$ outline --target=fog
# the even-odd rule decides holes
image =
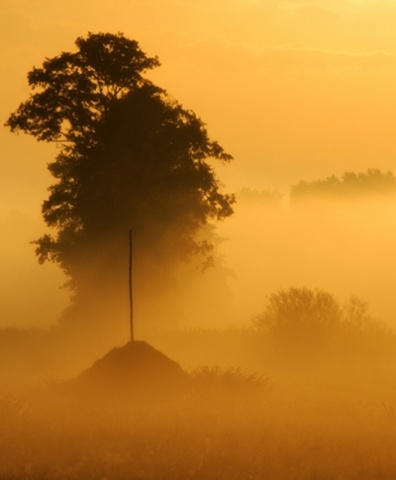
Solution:
[[[241,197],[236,207],[235,216],[221,226],[218,232],[227,239],[221,247],[227,262],[234,274],[228,281],[237,305],[239,318],[245,321],[262,309],[268,295],[278,290],[296,286],[319,287],[334,294],[342,301],[353,295],[362,298],[369,302],[371,314],[394,325],[396,303],[392,294],[396,263],[393,251],[396,238],[396,228],[393,221],[396,211],[396,201],[395,196],[352,198],[342,200],[314,198],[306,199],[301,205],[288,205],[287,197],[275,206],[258,195],[256,199]]]
[[[137,341],[128,343],[129,329],[127,261],[124,281],[102,289],[87,308],[70,309],[64,292],[59,294],[59,286],[64,279],[55,265],[36,266],[27,233],[41,234],[39,219],[15,213],[2,220],[14,242],[3,232],[8,276],[2,271],[4,325],[52,327],[20,330],[2,328],[0,336],[0,417],[2,428],[0,455],[0,478],[91,478],[234,479],[394,478],[396,471],[394,455],[396,391],[394,387],[396,337],[380,319],[394,327],[395,304],[392,297],[396,198],[392,195],[364,195],[339,199],[311,195],[298,202],[279,192],[245,190],[238,193],[234,216],[218,226],[217,267],[202,272],[195,264],[178,264],[166,271],[142,249],[135,251],[134,308]],[[273,293],[292,287],[329,292],[340,309],[352,294],[369,303],[367,315],[351,314],[317,329],[320,316],[310,315],[307,326],[299,330],[262,328],[252,319],[265,311]],[[288,314],[297,315],[298,303]]]
[[[0,273],[0,324],[1,328],[10,327],[47,327],[56,323],[61,312],[66,306],[68,302],[68,293],[60,287],[65,283],[65,277],[59,268],[54,265],[49,264],[44,267],[39,265],[34,254],[35,247],[30,243],[39,237],[45,227],[38,213],[31,215],[16,210],[0,214],[0,242],[1,246],[0,255],[1,268]]]
[[[249,357],[249,348],[242,348],[243,355],[236,339],[247,331],[254,343],[254,321],[265,309],[272,294],[292,288],[320,289],[334,296],[342,307],[352,297],[367,303],[369,317],[392,328],[396,327],[396,303],[393,293],[393,281],[396,260],[393,254],[396,232],[393,220],[396,213],[396,197],[391,194],[368,194],[343,198],[327,198],[323,196],[307,196],[303,201],[295,202],[285,192],[246,189],[238,192],[234,215],[217,226],[215,266],[203,271],[196,262],[169,264],[158,263],[146,250],[134,251],[134,267],[133,290],[135,339],[152,342],[189,368],[216,363],[229,367],[239,365],[254,371],[258,363]],[[32,362],[32,383],[45,377],[72,377],[113,346],[129,341],[128,263],[127,234],[125,238],[125,269],[116,282],[109,278],[104,286],[97,282],[97,272],[92,278],[91,304],[71,308],[70,292],[60,286],[67,280],[59,268],[53,264],[38,265],[30,241],[43,233],[44,226],[38,217],[27,217],[15,212],[3,219],[3,269],[0,275],[2,296],[1,318],[2,328],[44,328],[43,332],[37,331],[30,342],[28,332],[20,342],[25,355],[19,355],[20,371],[14,375],[17,383],[23,375],[25,356],[46,357],[34,351],[42,351],[48,341],[51,345],[50,362]],[[72,358],[68,357],[70,348],[74,350]]]
[[[368,301],[371,315],[394,326],[396,303],[393,293],[393,281],[396,263],[393,253],[396,236],[396,228],[393,221],[396,213],[396,199],[392,195],[328,200],[319,198],[308,199],[297,205],[289,204],[288,194],[264,195],[257,191],[242,191],[238,196],[234,216],[217,225],[216,234],[218,238],[216,267],[202,272],[195,266],[181,265],[172,273],[158,270],[141,285],[135,284],[136,321],[139,329],[139,315],[146,319],[148,310],[153,310],[151,317],[161,315],[160,328],[222,328],[250,326],[252,318],[263,310],[268,296],[276,291],[294,286],[324,289],[343,301],[353,295]],[[69,293],[62,286],[66,280],[60,269],[52,264],[38,265],[31,242],[46,230],[38,216],[28,217],[15,211],[2,218],[2,269],[0,275],[2,298],[1,327],[38,327],[55,325],[68,302]],[[128,309],[127,296],[123,293],[120,298],[120,310]],[[136,258],[140,270],[148,269],[147,259]],[[125,264],[125,286],[116,286],[127,291],[127,258]],[[166,282],[166,289],[154,286]]]
[[[193,109],[207,123],[210,133],[236,160],[218,168],[220,181],[237,196],[234,215],[215,226],[216,263],[203,272],[198,262],[181,263],[175,253],[166,263],[145,245],[134,248],[133,289],[135,342],[129,342],[128,231],[121,247],[119,278],[98,275],[98,264],[87,275],[84,289],[90,293],[89,303],[77,304],[62,286],[66,279],[58,265],[38,265],[31,242],[48,231],[40,215],[40,205],[53,181],[45,166],[60,152],[55,145],[37,144],[34,139],[0,129],[0,479],[217,480],[363,480],[396,479],[396,299],[394,293],[396,196],[380,189],[352,194],[307,194],[298,200],[293,193],[300,179],[309,182],[348,171],[361,172],[368,168],[393,169],[395,156],[396,76],[395,2],[372,0],[222,0],[174,0],[52,1],[2,0],[0,7],[1,100],[5,119],[28,94],[25,74],[44,59],[71,49],[75,38],[88,32],[121,32],[136,40],[149,55],[158,55],[163,65],[149,77],[187,108]]]

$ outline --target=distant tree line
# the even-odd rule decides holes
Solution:
[[[396,178],[392,172],[382,172],[378,169],[369,169],[365,172],[360,173],[350,172],[346,172],[340,177],[333,175],[324,179],[316,180],[311,182],[301,181],[296,185],[292,186],[290,196],[290,201],[295,202],[313,197],[330,198],[357,198],[369,195],[387,195],[396,193]]]
[[[279,206],[284,199],[285,195],[276,189],[272,190],[266,189],[253,189],[245,187],[239,191],[236,195],[237,199],[243,201],[251,201],[264,203],[270,206]]]
[[[301,180],[296,185],[292,185],[290,191],[290,200],[291,204],[314,198],[329,199],[355,199],[369,196],[374,197],[387,196],[396,194],[396,177],[391,171],[383,172],[379,169],[369,169],[364,172],[346,172],[341,176],[332,175],[323,179],[311,181]],[[281,206],[285,198],[285,194],[276,189],[254,189],[245,187],[238,192],[236,196],[239,201],[255,202],[269,206]]]

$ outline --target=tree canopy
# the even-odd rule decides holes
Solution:
[[[211,220],[220,220],[232,214],[233,195],[223,193],[210,160],[228,161],[232,159],[217,142],[210,140],[204,123],[190,110],[185,109],[164,91],[142,76],[145,72],[160,65],[157,57],[148,57],[134,40],[129,40],[121,34],[90,33],[76,40],[77,52],[64,52],[53,58],[45,60],[41,68],[34,68],[27,76],[33,93],[9,118],[6,125],[13,131],[23,131],[42,141],[59,143],[60,152],[48,168],[56,181],[49,189],[49,196],[42,206],[43,218],[52,231],[38,239],[36,253],[41,263],[48,260],[60,264],[77,292],[93,264],[107,274],[115,269],[123,254],[121,244],[127,244],[128,229],[132,229],[137,248],[144,248],[159,256],[190,257],[198,254],[204,262],[211,258],[211,241],[199,239],[199,235]]]

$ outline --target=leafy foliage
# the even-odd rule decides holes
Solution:
[[[127,93],[149,83],[142,77],[142,73],[159,65],[159,59],[147,57],[142,51],[136,41],[127,39],[121,34],[95,34],[89,33],[87,38],[80,37],[76,39],[77,53],[64,52],[58,56],[44,61],[42,68],[33,68],[28,75],[28,81],[33,90],[38,90],[11,115],[7,123],[12,130],[21,130],[34,136],[39,140],[50,141],[67,141],[74,144],[80,141],[94,140],[94,129],[112,101],[120,98]]]
[[[222,193],[209,159],[228,161],[232,158],[218,143],[210,140],[204,124],[192,111],[185,109],[162,90],[143,77],[144,72],[159,65],[158,58],[145,56],[136,41],[127,39],[121,34],[90,34],[86,38],[80,37],[76,42],[78,50],[74,53],[67,52],[44,62],[42,68],[35,68],[28,74],[29,84],[36,92],[11,115],[7,123],[12,131],[22,130],[41,141],[56,142],[62,147],[59,154],[48,168],[57,182],[49,188],[50,194],[42,208],[44,221],[57,235],[46,234],[37,241],[37,254],[40,262],[51,261],[59,264],[69,277],[74,288],[78,289],[91,265],[102,265],[102,274],[116,269],[123,252],[122,247],[129,229],[133,229],[135,245],[166,257],[171,255],[185,258],[200,254],[204,263],[210,260],[212,246],[210,242],[197,240],[199,232],[206,227],[209,221],[223,219],[232,213],[233,196]]]

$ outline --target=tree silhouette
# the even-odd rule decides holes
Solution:
[[[44,221],[56,234],[46,234],[36,241],[39,262],[51,261],[60,265],[69,278],[69,284],[76,294],[81,293],[92,277],[114,279],[125,262],[128,231],[132,228],[135,248],[148,250],[159,259],[200,257],[204,263],[210,261],[213,246],[210,241],[197,239],[210,221],[223,219],[232,213],[233,195],[222,193],[210,160],[230,161],[232,157],[217,143],[210,140],[204,124],[192,111],[185,109],[142,75],[160,64],[156,57],[151,58],[142,52],[137,42],[126,38],[121,34],[89,33],[86,38],[80,37],[76,40],[77,52],[63,53],[44,62],[42,68],[34,68],[27,76],[34,93],[9,118],[6,124],[13,131],[21,130],[42,141],[59,143],[60,152],[48,168],[57,182],[49,188],[50,193],[42,208]]]

